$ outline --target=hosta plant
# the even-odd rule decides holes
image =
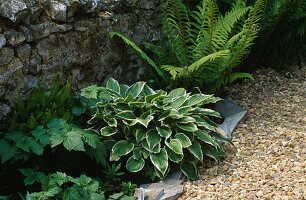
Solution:
[[[96,111],[92,119],[87,122],[92,125],[93,129],[99,130],[105,144],[110,150],[110,161],[117,161],[125,157],[127,170],[131,172],[140,172],[144,167],[155,170],[155,174],[161,178],[165,177],[169,171],[171,165],[178,164],[185,175],[192,179],[197,178],[197,169],[195,165],[196,160],[203,162],[205,155],[214,159],[218,162],[225,153],[222,148],[222,142],[232,143],[216,131],[217,124],[210,119],[210,117],[220,117],[219,113],[207,108],[203,108],[203,105],[217,102],[220,98],[210,95],[198,94],[192,95],[182,88],[178,88],[173,90],[168,93],[162,90],[155,91],[147,86],[145,82],[138,82],[130,86],[120,84],[115,80],[111,78],[107,83],[106,87],[91,86],[82,90],[81,95],[97,102],[93,107]]]

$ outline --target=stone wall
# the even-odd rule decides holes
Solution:
[[[37,79],[40,78],[43,86],[47,89],[54,78],[59,74],[63,82],[69,81],[74,89],[79,89],[92,84],[102,85],[111,76],[116,78],[123,82],[133,82],[140,78],[145,66],[133,52],[118,38],[111,39],[108,33],[112,30],[117,30],[139,45],[144,41],[154,42],[161,40],[161,20],[158,0],[0,0],[0,118],[11,110],[9,106],[13,105],[19,93],[26,95],[29,90],[36,85]]]

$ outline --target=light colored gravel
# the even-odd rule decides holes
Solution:
[[[284,199],[292,200],[296,199],[305,200],[306,194],[306,150],[305,146],[306,126],[306,71],[304,66],[304,69],[296,69],[295,73],[291,79],[286,78],[282,75],[270,69],[260,70],[256,71],[253,75],[257,82],[247,81],[232,86],[228,91],[231,97],[237,101],[239,105],[248,111],[248,116],[247,120],[239,125],[233,135],[233,141],[236,148],[226,146],[228,157],[218,165],[214,163],[206,163],[199,169],[200,180],[191,182],[185,182],[184,187],[185,193],[179,200],[194,199]]]

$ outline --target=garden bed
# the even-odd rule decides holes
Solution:
[[[306,120],[305,113],[305,100],[306,76],[305,69],[296,69],[291,79],[270,69],[263,70],[258,70],[253,74],[256,82],[248,80],[240,84],[233,85],[228,92],[231,97],[238,102],[238,104],[248,111],[248,119],[239,125],[233,135],[233,139],[236,149],[232,147],[227,147],[228,157],[218,165],[214,163],[208,163],[199,170],[200,180],[192,182],[185,182],[184,187],[185,193],[179,200],[192,199],[305,199],[306,195],[305,188],[305,170],[306,166],[305,135],[305,124]]]

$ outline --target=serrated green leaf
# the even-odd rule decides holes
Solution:
[[[161,150],[159,153],[155,154],[150,154],[150,159],[153,165],[164,175],[166,173],[168,166],[168,156],[166,150],[162,149]]]
[[[198,160],[200,160],[201,163],[203,163],[203,154],[201,146],[199,142],[195,139],[194,139],[191,146],[187,148]]]
[[[28,137],[26,141],[26,145],[28,145],[32,152],[36,154],[37,155],[41,156],[42,155],[44,150],[43,146],[39,143],[32,137]]]
[[[19,138],[16,144],[16,145],[18,148],[23,150],[24,151],[29,153],[30,151],[30,147],[27,143],[27,140],[29,137],[25,135],[23,137]]]
[[[167,110],[162,113],[159,117],[159,121],[161,121],[167,118],[179,119],[179,118],[183,117],[178,111],[174,109],[169,109],[171,110]]]
[[[44,173],[40,172],[38,172],[30,168],[26,169],[19,169],[19,170],[26,178],[24,180],[24,184],[27,185],[31,185],[36,182],[38,182],[42,183],[44,179],[47,176]]]
[[[177,127],[185,131],[190,132],[194,132],[198,130],[197,126],[193,123],[189,123],[185,124],[176,123]]]
[[[63,142],[63,146],[69,151],[73,150],[78,151],[85,151],[84,146],[84,144],[82,140],[82,135],[79,134],[75,132],[71,131],[67,133]]]
[[[185,161],[181,163],[180,167],[182,172],[190,179],[195,180],[197,177],[197,170],[196,166],[191,162],[189,161]]]
[[[137,172],[143,169],[143,168],[145,164],[145,162],[143,158],[137,159],[139,160],[135,159],[132,155],[128,160],[126,164],[126,168],[129,169],[127,170],[133,173]]]
[[[51,146],[52,148],[62,143],[63,143],[63,142],[65,139],[65,135],[62,133],[52,133],[50,138],[51,144]]]
[[[111,89],[120,94],[120,86],[119,84],[115,79],[111,78],[107,81],[106,87],[110,89]]]
[[[100,131],[102,136],[104,136],[108,137],[117,133],[117,129],[116,128],[108,127],[110,126],[101,128],[101,130]]]
[[[97,143],[100,143],[100,139],[98,135],[96,134],[86,133],[88,134],[84,134],[83,137],[85,143],[86,143],[93,148],[96,149]]]
[[[61,172],[56,172],[55,174],[51,174],[53,175],[51,176],[55,178],[55,182],[60,186],[67,182],[68,180],[68,178],[66,174]]]
[[[101,87],[99,87],[96,85],[92,85],[90,86],[89,86],[81,90],[81,96],[84,96],[85,97],[97,99],[97,95],[98,93],[101,89]]]
[[[38,126],[37,128],[30,132],[30,134],[34,136],[36,140],[40,142],[43,146],[45,146],[49,144],[50,144],[50,136],[47,134],[47,130],[42,127],[44,126]]]
[[[129,143],[129,142],[125,140],[120,140],[122,141],[119,141],[114,145],[112,149],[112,153],[113,155],[122,156],[126,155],[131,152],[134,148],[134,144],[133,143]]]
[[[75,116],[79,116],[85,113],[86,109],[85,107],[73,107],[72,110],[72,114]]]
[[[82,199],[82,198],[76,189],[72,188],[68,188],[64,191],[63,196],[63,198],[61,199],[66,200],[71,200]]]
[[[135,133],[136,141],[138,143],[142,141],[142,140],[146,138],[146,132],[142,129],[137,129]]]
[[[177,154],[169,148],[170,147],[165,146],[165,150],[167,151],[168,158],[172,161],[176,163],[177,163],[181,162],[184,156],[183,154]]]
[[[161,137],[165,137],[166,139],[170,137],[172,133],[172,130],[170,128],[163,126],[161,127],[157,126],[156,129],[158,133]]]
[[[159,134],[153,129],[151,129],[147,131],[146,134],[146,139],[150,149],[153,149],[161,140],[161,138]]]
[[[185,149],[186,148],[192,145],[192,143],[188,136],[187,136],[183,133],[177,133],[174,137],[174,138],[179,140],[179,141],[182,145]]]
[[[169,148],[174,152],[177,154],[183,155],[183,153],[182,144],[178,141],[180,140],[175,139],[171,139],[170,142],[169,142],[165,140],[165,145]]]
[[[132,94],[134,98],[138,97],[139,95],[142,91],[144,87],[145,83],[146,82],[139,82],[135,83],[131,86],[129,88],[126,92],[126,94],[132,93],[130,94]]]

